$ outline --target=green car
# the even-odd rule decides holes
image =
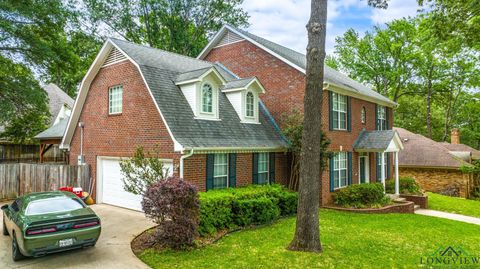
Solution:
[[[83,201],[72,193],[57,191],[55,192],[44,192],[25,195],[15,200],[12,204],[2,206],[3,216],[3,235],[12,237],[12,256],[14,261],[18,261],[26,256],[35,257],[71,249],[90,247],[95,245],[101,233],[101,226],[99,217],[95,214],[93,210],[86,206]]]

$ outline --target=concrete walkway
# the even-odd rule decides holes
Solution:
[[[480,225],[480,218],[473,217],[457,214],[444,212],[440,211],[425,209],[419,209],[415,211],[415,214],[425,215],[427,216],[431,216],[448,219],[453,220]]]
[[[30,258],[17,262],[13,262],[11,256],[11,241],[10,237],[0,235],[0,268],[17,268],[28,269],[35,268],[42,269],[59,268],[118,269],[145,269],[149,268],[134,255],[130,247],[130,241],[138,234],[155,224],[146,219],[143,213],[102,204],[90,206],[102,220],[102,233],[95,247],[91,248],[76,250],[53,254],[38,258]],[[2,220],[2,214],[0,214],[0,223]]]

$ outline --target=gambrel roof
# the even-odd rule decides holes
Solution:
[[[111,38],[106,43],[97,57],[98,63],[94,63],[92,71],[96,73],[100,68],[102,60],[106,58],[107,52],[114,48],[125,54],[129,60],[137,66],[154,101],[174,143],[176,151],[193,148],[206,151],[216,149],[235,150],[247,150],[266,151],[285,150],[287,145],[275,124],[264,107],[260,106],[259,120],[260,124],[254,124],[242,123],[232,105],[224,93],[219,93],[219,120],[210,120],[196,119],[185,97],[180,89],[176,84],[181,81],[190,80],[200,76],[212,68],[217,73],[228,83],[239,79],[223,67],[201,60],[117,39]],[[73,134],[73,130],[86,97],[85,93],[88,89],[92,78],[87,74],[82,85],[63,143],[63,148],[68,146]]]
[[[242,38],[249,41],[268,52],[274,56],[282,60],[299,71],[305,74],[306,66],[306,55],[260,37],[248,32],[229,25],[224,25],[199,55],[197,58],[202,59],[206,57],[212,48],[213,50],[228,32],[232,32]],[[345,91],[343,93],[351,95],[360,99],[365,99],[384,105],[392,107],[397,105],[395,102],[364,85],[333,69],[325,65],[324,72],[324,78],[325,82],[335,87],[337,87]]]

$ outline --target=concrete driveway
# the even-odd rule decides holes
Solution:
[[[39,268],[43,269],[52,268],[103,268],[101,269],[113,268],[117,269],[124,268],[150,268],[137,259],[131,250],[130,245],[131,240],[137,235],[148,228],[153,226],[153,223],[147,220],[143,213],[102,204],[90,206],[102,220],[102,233],[95,247],[53,254],[38,258],[28,258],[19,262],[13,262],[11,256],[11,241],[10,237],[0,235],[0,268]],[[0,214],[0,225],[3,217],[2,214]]]

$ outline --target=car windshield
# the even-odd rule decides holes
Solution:
[[[70,211],[84,208],[84,206],[79,200],[72,198],[60,197],[62,198],[52,198],[35,201],[31,202],[27,207],[26,211],[26,215],[37,215],[53,213],[57,213],[66,212]]]

